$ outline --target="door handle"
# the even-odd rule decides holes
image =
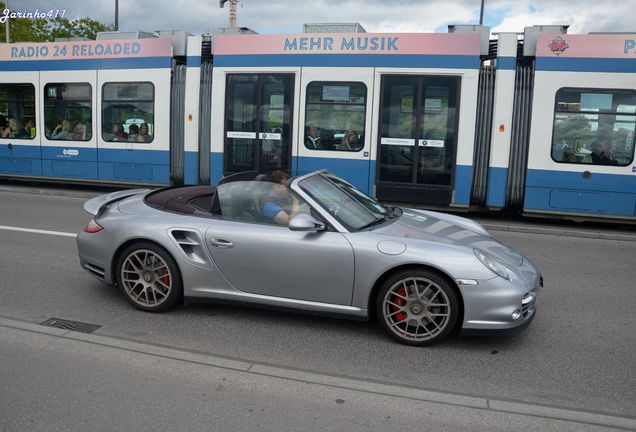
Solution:
[[[215,247],[219,248],[224,249],[232,248],[234,245],[234,243],[230,241],[224,239],[218,238],[211,238],[209,241],[212,246]]]

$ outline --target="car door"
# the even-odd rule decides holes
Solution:
[[[221,220],[211,224],[206,233],[206,241],[216,264],[227,280],[236,288],[242,291],[254,294],[341,305],[350,305],[352,296],[354,267],[354,257],[352,247],[341,233],[327,231],[315,233],[295,232],[286,227],[254,223]]]

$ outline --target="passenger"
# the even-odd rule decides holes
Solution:
[[[21,139],[31,139],[34,135],[35,131],[34,124],[34,120],[31,118],[25,117],[22,122],[23,127],[18,131],[15,137]]]
[[[341,146],[343,150],[355,151],[359,150],[358,141],[358,134],[355,130],[347,131],[342,139]]]
[[[136,124],[132,124],[129,126],[128,133],[128,140],[131,141],[136,141],[137,136],[139,132],[139,128]]]
[[[114,123],[112,128],[113,134],[113,141],[127,141],[128,139],[128,135],[125,131],[124,133],[123,127],[121,123]]]
[[[18,123],[17,119],[13,118],[9,118],[6,126],[2,128],[1,133],[1,137],[4,138],[11,138],[15,137],[18,131]]]
[[[552,148],[552,157],[554,161],[560,162],[564,161],[564,144],[554,144]]]
[[[318,133],[316,127],[312,125],[308,125],[305,129],[305,146],[310,149],[318,149]]]
[[[616,163],[611,154],[609,148],[608,144],[606,140],[599,140],[594,143],[593,148],[591,155],[590,155],[593,163],[599,165],[615,165]]]
[[[148,142],[152,141],[152,137],[149,135],[148,130],[149,132],[149,127],[147,123],[142,123],[139,128],[139,133],[137,137],[137,141],[140,142]]]
[[[324,128],[320,136],[318,148],[324,150],[333,150],[335,143],[335,132],[332,130],[324,130]]]
[[[300,212],[299,203],[298,199],[290,193],[286,185],[289,175],[281,171],[274,171],[268,176],[268,180],[274,184],[271,193],[266,196],[261,207],[262,213],[267,219],[281,225],[288,225],[289,221]]]
[[[86,130],[86,126],[82,121],[78,121],[75,125],[73,129],[73,135],[72,139],[76,141],[86,141],[87,139]]]
[[[566,146],[563,150],[564,159],[562,160],[565,162],[573,163],[577,162],[577,161],[574,148],[570,146]]]
[[[58,124],[52,132],[51,139],[58,140],[73,140],[73,135],[71,132],[71,125],[68,120],[64,120]]]

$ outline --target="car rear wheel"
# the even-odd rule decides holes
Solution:
[[[424,270],[410,270],[397,273],[384,282],[376,299],[376,311],[380,324],[389,335],[400,342],[409,345],[420,346],[431,345],[440,341],[454,328],[459,312],[459,305],[456,293],[450,283],[436,273]]]
[[[117,268],[117,283],[128,300],[139,309],[152,312],[159,312],[169,309],[180,299],[182,288],[181,276],[175,261],[163,248],[151,243],[145,242],[132,245],[124,250],[118,261]]]

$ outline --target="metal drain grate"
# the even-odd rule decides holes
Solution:
[[[41,323],[41,325],[54,327],[62,329],[75,331],[85,333],[91,333],[100,328],[102,326],[93,324],[74,321],[56,318],[51,318]]]

